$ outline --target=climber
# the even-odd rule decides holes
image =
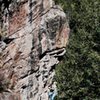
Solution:
[[[49,100],[54,100],[54,99],[57,94],[56,90],[55,92],[54,89],[50,89],[50,90],[49,94],[48,92]]]

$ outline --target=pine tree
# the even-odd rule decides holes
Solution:
[[[100,100],[100,1],[98,0],[55,0],[56,3],[61,5],[63,8],[65,12],[69,13],[71,33],[70,34],[69,44],[66,49],[66,53],[64,57],[64,59],[56,68],[56,78],[58,90],[58,93],[57,100]]]

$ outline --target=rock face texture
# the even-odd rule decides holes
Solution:
[[[54,4],[53,0],[0,0],[0,100],[49,100],[48,94],[51,88],[55,91],[56,91],[56,84],[54,81],[55,70],[55,65],[59,63],[59,59],[63,56],[65,52],[65,48],[68,42],[69,32],[68,22],[65,14],[62,9],[58,6]]]

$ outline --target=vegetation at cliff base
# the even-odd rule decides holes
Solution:
[[[69,20],[69,24],[71,29],[69,41],[69,44],[66,49],[66,53],[64,57],[64,59],[56,68],[56,78],[58,91],[58,95],[56,98],[56,100],[100,100],[100,0],[55,0],[56,4],[58,4],[62,6],[64,10],[68,15],[70,19]]]

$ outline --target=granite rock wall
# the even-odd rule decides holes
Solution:
[[[56,82],[54,81],[55,69],[55,65],[59,63],[59,58],[60,58],[64,55],[66,51],[65,48],[68,43],[69,32],[70,30],[68,25],[68,21],[65,14],[61,8],[59,6],[55,5],[53,0],[0,0],[0,100],[49,100],[48,95],[48,94],[51,88],[55,91],[56,91]]]

